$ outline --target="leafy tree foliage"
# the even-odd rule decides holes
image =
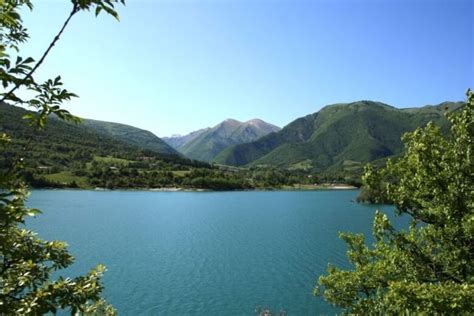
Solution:
[[[100,297],[103,288],[99,280],[105,268],[99,265],[88,274],[73,279],[60,277],[54,281],[50,277],[54,271],[65,268],[73,263],[73,257],[69,254],[65,243],[57,241],[44,241],[33,232],[25,227],[25,217],[40,214],[39,210],[26,207],[27,189],[20,176],[23,170],[23,163],[19,158],[10,164],[8,168],[3,168],[0,175],[0,315],[21,314],[37,314],[54,313],[59,309],[70,309],[72,314],[85,313],[114,314],[115,310]],[[94,10],[97,16],[102,10],[118,19],[114,5],[125,0],[71,0],[72,9],[64,24],[43,55],[37,62],[31,57],[20,56],[20,46],[29,39],[27,29],[23,26],[20,11],[25,8],[33,9],[32,0],[0,0],[0,82],[4,90],[0,93],[0,106],[4,106],[5,102],[29,106],[37,110],[39,115],[30,115],[24,116],[34,128],[43,128],[49,115],[54,114],[60,119],[78,122],[78,119],[59,106],[76,95],[63,88],[63,84],[59,76],[42,82],[37,82],[34,75],[58,40],[73,16],[84,10]],[[0,137],[0,144],[3,153],[11,145],[11,137],[4,132]],[[23,97],[25,91],[33,92],[33,96],[29,100]]]
[[[474,94],[469,90],[467,94],[468,103],[461,111],[447,115],[451,124],[451,135],[445,138],[439,128],[431,123],[403,137],[406,147],[404,155],[396,162],[390,161],[385,168],[378,171],[368,168],[363,180],[368,187],[378,193],[381,201],[389,201],[395,205],[397,214],[408,214],[411,218],[411,225],[405,230],[396,230],[386,215],[378,211],[375,215],[373,233],[375,240],[373,246],[367,246],[363,234],[342,233],[341,237],[348,245],[348,258],[353,266],[353,270],[343,270],[330,265],[327,275],[321,276],[315,292],[331,303],[352,313],[415,314],[473,315],[474,310]]]

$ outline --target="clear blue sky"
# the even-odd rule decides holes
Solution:
[[[335,0],[317,1],[235,0],[193,1],[127,0],[127,7],[120,7],[121,23],[109,17],[83,13],[75,18],[39,73],[40,79],[61,74],[70,89],[81,97],[65,106],[75,114],[83,117],[124,123],[150,130],[159,136],[182,134],[207,126],[212,126],[227,118],[246,120],[258,117],[281,127],[301,116],[318,111],[323,105],[365,99],[381,101],[399,107],[411,107],[439,103],[446,100],[463,100],[466,88],[474,86],[474,1],[448,0]],[[65,0],[38,0],[34,11],[24,16],[32,38],[25,48],[36,59],[53,38],[70,9],[70,2]]]

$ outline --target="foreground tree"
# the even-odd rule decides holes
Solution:
[[[444,137],[439,128],[431,124],[405,135],[403,139],[406,145],[405,154],[395,162],[389,162],[386,167],[378,171],[368,167],[363,178],[365,184],[379,194],[379,200],[393,203],[398,215],[404,214],[412,217],[409,229],[397,231],[384,213],[376,212],[373,229],[374,241],[372,246],[367,246],[363,234],[344,233],[339,236],[348,244],[348,258],[353,267],[351,271],[329,266],[327,275],[321,276],[314,294],[323,296],[327,301],[351,313],[362,314],[440,314],[457,315],[474,314],[474,94],[468,90],[466,106],[447,116],[452,124],[450,137]]]
[[[72,314],[85,313],[114,314],[114,309],[103,300],[100,295],[103,288],[99,278],[106,269],[100,264],[88,274],[72,279],[59,277],[56,281],[51,279],[51,274],[56,270],[65,268],[73,263],[73,257],[68,253],[65,242],[42,240],[33,232],[25,228],[25,217],[40,214],[39,210],[26,207],[27,189],[21,178],[23,160],[19,157],[9,162],[11,167],[0,174],[0,315],[56,313],[58,309],[69,309]],[[33,128],[44,128],[49,115],[54,114],[61,119],[77,122],[80,121],[59,106],[64,102],[76,96],[63,88],[60,76],[41,83],[35,80],[34,75],[62,34],[72,17],[82,11],[94,10],[97,16],[102,10],[118,19],[114,4],[124,3],[124,0],[71,0],[71,11],[62,27],[38,62],[30,57],[20,56],[20,47],[28,38],[27,29],[23,26],[20,11],[25,7],[33,9],[32,0],[0,0],[0,81],[4,90],[0,95],[0,106],[4,106],[4,102],[19,104],[37,109],[39,115],[32,115],[24,118],[29,120]],[[8,135],[0,133],[0,147],[2,152],[12,141]],[[20,96],[28,95],[25,91],[33,92],[33,97],[28,99]]]

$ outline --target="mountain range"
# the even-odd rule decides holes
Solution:
[[[191,133],[184,136],[174,136],[162,139],[185,156],[192,159],[204,161],[211,161],[222,151],[230,146],[251,142],[270,134],[281,130],[277,126],[270,124],[259,119],[255,119],[243,122],[232,119],[228,119],[211,128],[205,128]]]
[[[3,159],[23,151],[31,142],[31,151],[26,157],[31,166],[56,166],[60,168],[78,164],[87,164],[96,157],[118,157],[138,160],[148,156],[188,165],[197,163],[186,158],[239,167],[278,167],[291,170],[321,173],[341,172],[359,174],[363,165],[368,162],[380,161],[400,154],[403,150],[402,136],[405,132],[412,131],[430,121],[434,121],[446,133],[449,129],[449,124],[444,115],[446,111],[454,111],[463,106],[464,102],[449,102],[417,108],[399,109],[383,103],[370,101],[359,101],[350,103],[329,105],[312,114],[296,119],[282,129],[258,119],[242,122],[229,119],[211,128],[205,128],[184,136],[177,136],[161,139],[148,131],[123,124],[84,119],[83,124],[78,125],[51,118],[45,130],[37,131],[27,125],[21,117],[31,112],[24,109],[6,104],[0,104],[0,132],[5,132],[13,138],[13,145],[3,152]]]
[[[356,167],[371,161],[399,154],[403,149],[401,138],[404,133],[433,121],[447,131],[448,123],[444,115],[444,111],[453,111],[462,106],[463,102],[447,102],[434,106],[426,106],[421,108],[399,109],[379,102],[367,101],[359,101],[351,103],[329,105],[317,112],[297,119],[286,126],[281,131],[270,134],[250,143],[236,145],[223,150],[213,161],[220,164],[239,166],[274,166],[293,169],[301,169],[317,171],[324,171]]]

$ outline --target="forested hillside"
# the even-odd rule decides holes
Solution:
[[[151,150],[158,153],[172,155],[179,155],[179,153],[161,139],[149,131],[123,124],[86,119],[85,118],[83,125],[92,129],[97,133],[117,139],[131,145],[134,145],[143,149]]]
[[[181,160],[177,153],[157,137],[150,133],[133,127],[120,124],[106,122],[87,120],[80,124],[70,123],[56,119],[50,119],[45,129],[39,131],[29,126],[22,116],[33,113],[22,108],[4,104],[0,104],[0,131],[9,133],[13,140],[13,147],[8,150],[18,153],[25,150],[24,158],[33,164],[51,166],[65,166],[90,160],[94,156],[109,156],[136,157],[145,153],[151,156],[175,160]],[[4,158],[9,155],[5,153]]]
[[[3,150],[0,160],[0,167],[4,168],[11,164],[21,161],[26,167],[28,182],[36,186],[77,185],[86,184],[92,186],[104,186],[108,175],[100,173],[94,173],[98,167],[106,168],[110,171],[115,171],[126,162],[144,165],[155,164],[158,170],[186,170],[197,167],[210,168],[208,164],[190,160],[184,158],[153,134],[133,127],[120,124],[87,120],[81,124],[75,124],[53,118],[49,119],[45,129],[38,130],[28,125],[23,118],[26,114],[34,113],[21,108],[5,104],[0,104],[0,132],[8,134],[12,140],[12,144]],[[127,181],[123,180],[122,186],[127,186]],[[128,175],[122,175],[124,179]]]
[[[49,119],[44,129],[38,130],[28,125],[23,116],[34,113],[21,108],[5,104],[0,104],[0,133],[7,133],[12,139],[11,145],[4,149],[0,158],[0,169],[5,169],[13,164],[22,162],[25,166],[22,172],[26,181],[34,187],[127,188],[177,188],[227,190],[262,188],[272,188],[306,182],[305,174],[291,174],[286,171],[269,168],[254,170],[211,166],[207,163],[184,158],[168,146],[152,133],[126,125],[99,121],[86,120],[81,124],[74,124],[53,118]]]
[[[317,171],[360,170],[363,164],[399,154],[403,149],[401,137],[404,133],[424,125],[429,121],[433,121],[447,131],[447,122],[443,112],[455,110],[460,107],[462,103],[447,102],[436,106],[408,109],[398,109],[382,103],[369,101],[360,101],[347,104],[337,104],[328,106],[313,114],[297,119],[278,132],[264,137],[254,142],[234,146],[226,149],[213,160],[218,163],[239,166],[275,166],[284,168],[312,170]]]
[[[348,104],[331,105],[316,113],[297,119],[278,132],[272,132],[256,141],[231,147],[223,151],[215,160],[217,166],[185,158],[159,138],[147,131],[121,124],[90,120],[86,120],[81,124],[74,124],[51,118],[45,128],[39,131],[25,124],[24,115],[32,112],[6,104],[0,105],[0,132],[5,132],[12,136],[12,145],[5,149],[0,161],[0,167],[5,167],[21,158],[26,167],[25,178],[33,186],[124,187],[155,188],[176,186],[194,188],[227,189],[269,188],[287,185],[332,182],[359,183],[363,167],[368,161],[381,167],[387,158],[399,155],[402,150],[401,135],[433,120],[447,132],[448,125],[443,112],[457,110],[463,103],[445,103],[435,106],[400,110],[381,103],[362,101]],[[233,134],[245,135],[247,129],[237,122],[228,121],[215,128],[204,131],[190,143],[205,155],[210,153],[209,148],[217,148],[219,141]],[[220,165],[246,166],[238,169],[228,168]]]

